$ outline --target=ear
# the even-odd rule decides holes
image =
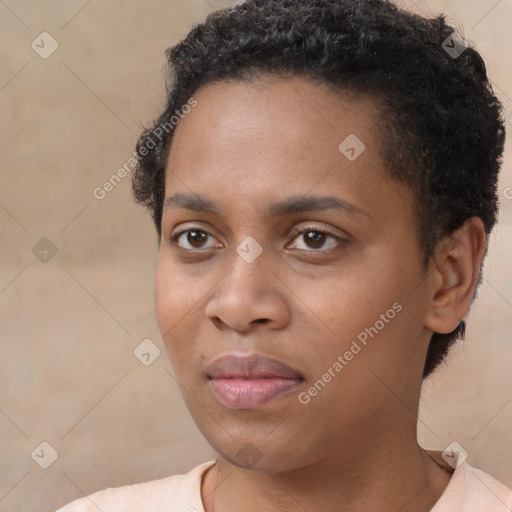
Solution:
[[[425,315],[425,327],[436,333],[449,333],[453,331],[468,312],[471,303],[477,286],[482,262],[486,252],[487,238],[482,220],[477,217],[472,217],[465,222],[463,226],[439,242],[434,259],[433,268],[429,269],[428,302]]]

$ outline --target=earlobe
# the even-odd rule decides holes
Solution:
[[[467,220],[463,226],[448,236],[439,243],[436,252],[434,266],[429,275],[428,300],[425,319],[425,327],[434,332],[441,333],[450,333],[455,329],[467,313],[476,291],[481,265],[485,254],[487,241],[483,224],[480,218],[474,217]]]

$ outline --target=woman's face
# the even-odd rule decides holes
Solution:
[[[195,96],[198,104],[179,123],[171,146],[166,173],[166,204],[163,211],[162,236],[155,274],[155,298],[158,323],[187,406],[205,438],[224,457],[235,465],[275,471],[295,469],[331,457],[360,456],[400,422],[415,427],[414,414],[430,332],[424,327],[427,287],[415,230],[412,192],[388,177],[381,156],[377,107],[369,98],[343,99],[300,78],[249,85],[227,81],[201,88]]]

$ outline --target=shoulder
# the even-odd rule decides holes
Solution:
[[[466,464],[466,472],[468,473],[467,482],[467,487],[472,489],[478,495],[484,505],[489,508],[485,510],[508,511],[512,510],[512,490],[489,474],[479,469]]]
[[[113,488],[107,488],[76,500],[57,510],[56,512],[99,512],[142,512],[164,509],[170,512],[180,509],[185,512],[190,509],[202,510],[200,491],[201,478],[203,473],[215,463],[211,461],[197,466],[185,474],[174,475],[156,480]]]
[[[451,470],[452,475],[450,482],[431,512],[450,512],[454,510],[461,512],[510,512],[512,508],[512,490],[489,474],[468,464],[461,452],[455,452],[456,457],[453,462],[455,470]],[[441,457],[442,452],[436,452],[430,451],[430,454]]]

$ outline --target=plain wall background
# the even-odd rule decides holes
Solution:
[[[163,101],[164,49],[180,40],[213,9],[231,4],[214,0],[130,1],[59,1],[7,0],[0,2],[0,153],[1,165],[0,212],[0,511],[54,510],[69,501],[102,488],[149,480],[188,470],[215,455],[188,416],[161,342],[153,311],[153,273],[157,244],[151,219],[130,198],[130,175],[99,201],[92,190],[103,185],[131,156],[141,127],[155,115]],[[442,449],[455,440],[469,452],[469,462],[512,487],[512,347],[510,329],[512,318],[512,232],[512,178],[509,143],[499,186],[501,206],[500,221],[493,234],[482,285],[469,317],[466,341],[457,345],[447,365],[424,385],[419,426],[419,441],[425,448]],[[512,105],[511,42],[512,1],[508,0],[448,0],[401,3],[428,14],[443,11],[482,54],[498,95],[508,109]],[[58,459],[45,471],[31,458],[31,452],[45,440],[58,451]],[[163,351],[151,365],[146,367],[132,354],[135,348],[148,337]],[[50,58],[42,59],[30,45],[45,30],[60,44]],[[49,238],[58,252],[45,264],[31,250],[42,237]]]

